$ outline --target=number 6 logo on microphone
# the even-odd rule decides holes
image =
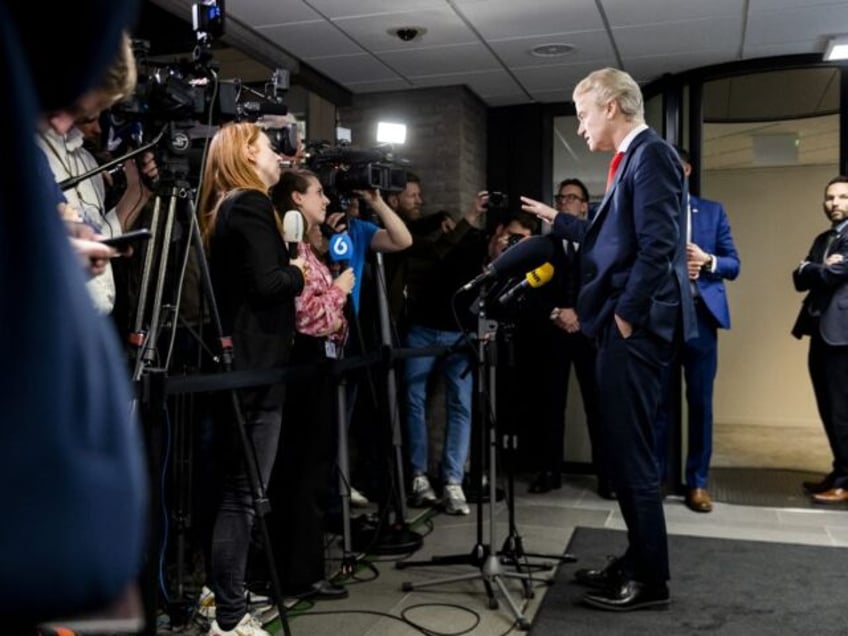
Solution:
[[[349,235],[345,233],[340,233],[332,236],[329,244],[330,260],[334,262],[346,261],[350,259],[353,246]]]

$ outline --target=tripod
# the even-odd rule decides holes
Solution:
[[[176,178],[167,191],[167,210],[164,220],[160,220],[163,196],[158,192],[154,203],[153,220],[154,236],[147,246],[142,276],[142,284],[134,332],[129,341],[141,350],[137,357],[133,379],[141,384],[147,413],[155,413],[157,404],[150,402],[151,392],[147,388],[150,383],[143,380],[152,373],[162,381],[167,372],[167,361],[157,369],[153,368],[162,320],[162,299],[167,265],[178,200],[183,200],[190,243],[186,252],[193,248],[200,271],[201,280],[220,351],[218,360],[224,372],[232,371],[233,349],[231,338],[224,334],[213,291],[207,263],[198,227],[190,188],[187,182]],[[248,433],[237,393],[232,387],[229,391],[229,402],[251,492],[256,520],[268,565],[274,598],[284,633],[288,636],[290,632],[266,520],[270,505],[260,476],[254,445]],[[143,325],[159,224],[163,224],[163,235],[160,245],[157,280],[148,331],[143,331]],[[156,634],[156,615],[151,613],[156,586],[155,575],[152,565],[148,562],[149,575],[152,579],[153,594],[148,601],[146,615],[146,633]],[[149,429],[162,430],[153,422]],[[136,411],[138,399],[133,401],[132,410]],[[158,538],[154,529],[154,539]],[[157,545],[159,540],[151,543]],[[175,311],[179,309],[178,302]]]
[[[400,423],[400,412],[397,401],[397,379],[391,352],[393,343],[383,254],[379,251],[374,254],[375,260],[378,318],[382,348],[384,353],[387,419],[391,438],[392,456],[389,460],[388,486],[385,495],[380,502],[379,519],[378,525],[371,531],[361,530],[358,535],[357,547],[373,554],[383,555],[408,554],[416,551],[421,547],[423,539],[421,535],[411,529],[406,521],[407,513],[406,501],[403,495],[404,478]]]
[[[401,587],[403,591],[468,580],[481,579],[487,591],[489,609],[497,609],[498,605],[493,586],[497,586],[513,613],[520,630],[527,631],[531,625],[512,597],[504,582],[505,577],[521,580],[525,598],[533,598],[531,583],[533,576],[529,573],[504,571],[500,559],[492,549],[496,538],[494,505],[496,498],[496,471],[497,437],[495,411],[495,374],[497,321],[490,319],[486,316],[485,299],[490,290],[484,286],[481,290],[477,300],[477,311],[476,410],[480,427],[488,424],[488,435],[480,435],[479,451],[481,460],[476,463],[482,472],[482,457],[488,444],[489,530],[489,544],[483,542],[483,497],[477,499],[477,540],[469,555],[434,556],[430,561],[400,561],[395,564],[398,569],[420,565],[438,565],[467,564],[479,568],[479,572],[441,578],[421,583],[404,582]]]

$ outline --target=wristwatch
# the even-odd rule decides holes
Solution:
[[[702,271],[707,272],[712,272],[715,266],[715,256],[709,253],[707,262],[701,267]]]

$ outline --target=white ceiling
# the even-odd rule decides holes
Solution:
[[[574,84],[591,70],[605,66],[623,68],[644,84],[663,75],[720,63],[770,56],[823,52],[830,36],[848,33],[848,0],[226,0],[227,34],[223,39],[262,60],[267,66],[286,66],[296,73],[300,61],[355,94],[381,91],[465,84],[490,106],[569,101]],[[563,57],[547,58],[533,56],[531,48],[552,43],[570,44],[575,50]],[[185,0],[152,0],[157,4],[188,20],[191,3]],[[401,27],[417,27],[427,31],[408,43],[389,33]]]

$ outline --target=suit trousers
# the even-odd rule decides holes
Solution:
[[[822,338],[817,325],[811,337],[808,358],[808,367],[820,416],[833,454],[833,474],[835,487],[848,488],[848,346],[835,346],[827,344]]]
[[[688,418],[685,472],[685,483],[688,488],[707,488],[712,451],[713,429],[713,406],[714,384],[717,368],[717,322],[701,300],[695,303],[698,328],[698,336],[685,342],[681,348],[680,358],[685,377]],[[669,445],[669,432],[672,422],[674,375],[680,367],[674,362],[667,367],[663,380],[663,394],[655,425],[656,450],[661,480],[667,477]],[[674,476],[675,484],[678,476]]]
[[[581,333],[568,333],[552,325],[545,331],[551,338],[544,341],[545,350],[539,357],[543,365],[530,376],[529,380],[535,384],[542,383],[541,394],[547,396],[540,405],[542,430],[537,448],[540,469],[559,474],[562,469],[566,424],[564,420],[567,404],[570,374],[573,365],[577,377],[586,418],[587,429],[590,440],[593,467],[600,481],[606,483],[607,479],[601,455],[603,442],[599,434],[599,424],[595,361],[596,355],[594,341]],[[532,390],[524,395],[532,395]]]
[[[615,322],[611,321],[600,333],[598,340],[597,375],[600,400],[601,429],[609,475],[628,531],[628,547],[621,564],[626,577],[648,584],[664,583],[669,577],[667,537],[660,480],[655,457],[653,425],[661,392],[663,370],[671,361],[674,345],[643,329],[636,328],[629,338],[623,338]]]

